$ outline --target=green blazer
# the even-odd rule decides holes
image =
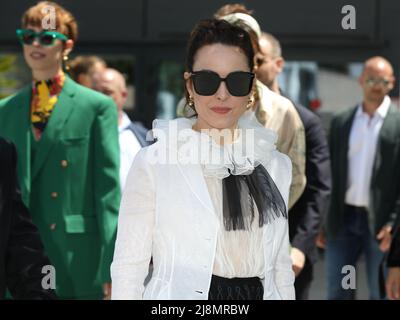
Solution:
[[[48,124],[39,142],[34,142],[36,146],[34,159],[31,152],[33,137],[29,113],[31,96],[31,87],[27,86],[14,95],[0,101],[0,135],[14,142],[17,148],[19,181],[24,202],[30,209],[33,220],[38,227],[47,252],[56,272],[57,294],[62,298],[102,298],[102,283],[110,281],[110,266],[113,254],[120,197],[119,182],[119,150],[117,120],[117,112],[114,102],[108,97],[79,85],[67,77],[63,88]]]
[[[370,203],[368,208],[371,231],[377,233],[384,225],[393,223],[400,212],[400,113],[395,106],[391,105],[390,107],[379,134],[370,187]],[[330,207],[327,218],[326,227],[329,236],[334,236],[342,225],[345,205],[345,195],[347,188],[348,158],[349,138],[352,125],[357,107],[344,111],[332,119],[329,137],[331,158],[332,178],[332,189]]]

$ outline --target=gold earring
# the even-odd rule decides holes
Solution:
[[[194,103],[193,98],[190,94],[189,97],[188,105],[192,108],[194,107]]]
[[[246,109],[248,110],[251,109],[252,105],[253,107],[254,100],[254,96],[252,95],[248,101]]]
[[[63,57],[63,61],[65,69],[66,70],[68,71],[70,68],[68,62],[69,59],[68,54],[65,54]]]

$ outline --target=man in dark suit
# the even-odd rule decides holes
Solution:
[[[400,114],[387,94],[393,89],[395,81],[391,64],[382,57],[373,57],[366,61],[359,81],[363,91],[363,100],[360,104],[341,113],[332,119],[330,133],[330,145],[333,181],[331,200],[326,227],[327,236],[326,257],[328,288],[328,299],[354,299],[356,291],[355,284],[355,273],[347,275],[348,270],[354,270],[361,253],[365,253],[370,299],[380,299],[379,276],[379,266],[390,245],[391,239],[391,229],[400,209]],[[346,275],[354,280],[343,285],[343,279]]]
[[[331,183],[329,151],[325,132],[318,116],[308,109],[300,105],[294,104],[304,125],[306,140],[306,173],[307,183],[304,192],[289,212],[289,234],[292,248],[291,255],[293,262],[293,268],[296,275],[295,286],[297,300],[308,300],[309,291],[313,277],[313,265],[317,259],[317,253],[315,241],[319,231],[323,214],[326,210],[329,199]],[[279,41],[271,34],[263,33],[259,41],[261,53],[256,56],[257,64],[257,77],[272,90],[281,94],[276,76],[283,71],[284,62]]]
[[[50,262],[44,253],[44,249],[38,232],[35,226],[31,222],[28,211],[22,202],[20,194],[17,188],[16,165],[16,153],[15,146],[0,137],[0,299],[4,298],[6,289],[8,289],[14,299],[54,299],[55,295],[54,290],[45,288],[47,284],[44,278],[48,272],[41,273],[44,270],[49,270],[45,266],[51,266]]]

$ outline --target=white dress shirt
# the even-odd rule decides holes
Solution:
[[[118,128],[119,130],[119,135],[120,157],[120,183],[121,191],[124,191],[125,184],[128,174],[130,168],[136,155],[141,148],[140,144],[134,133],[128,128],[131,123],[131,121],[125,112],[123,112],[122,119],[120,124]]]
[[[362,104],[358,106],[353,122],[349,138],[348,161],[348,174],[347,189],[345,197],[346,204],[362,207],[369,207],[369,199],[370,185],[373,167],[379,135],[383,123],[389,109],[391,100],[387,95],[385,98],[372,117],[363,111]]]

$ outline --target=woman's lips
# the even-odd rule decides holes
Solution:
[[[36,59],[41,59],[45,57],[46,55],[42,53],[38,52],[32,52],[30,55],[31,58]]]
[[[227,107],[212,107],[211,110],[216,113],[221,114],[225,114],[231,111],[231,108]]]

